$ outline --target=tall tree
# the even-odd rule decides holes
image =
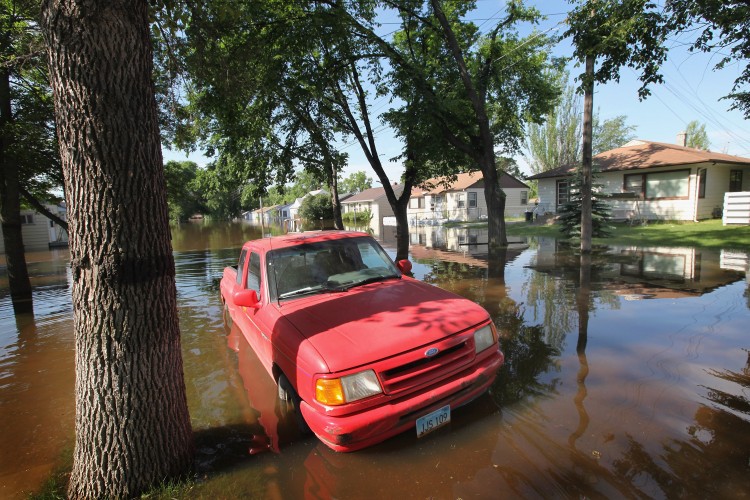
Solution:
[[[635,138],[634,134],[636,126],[627,124],[627,117],[624,115],[619,115],[613,118],[600,120],[598,114],[595,114],[593,120],[592,154],[596,155],[602,152],[621,147],[622,146]]]
[[[364,171],[358,171],[352,173],[346,178],[342,180],[339,184],[341,186],[341,190],[346,193],[357,193],[372,188],[372,179],[368,177]]]
[[[185,220],[193,214],[204,210],[203,202],[196,189],[196,179],[199,174],[199,170],[198,166],[195,162],[189,161],[178,162],[176,161],[168,161],[164,166],[168,206],[171,221],[178,223]]]
[[[173,262],[152,71],[153,67],[147,1],[112,0],[44,0],[41,20],[45,33],[68,205],[76,356],[76,444],[68,494],[70,498],[134,497],[151,485],[186,471],[191,462],[192,442],[183,375]]]
[[[12,302],[17,312],[31,307],[31,287],[25,258],[22,234],[21,205],[24,201],[64,227],[66,223],[46,208],[41,201],[55,199],[48,191],[61,185],[59,159],[54,133],[52,102],[47,76],[43,42],[38,22],[39,2],[32,0],[1,0],[0,5],[0,216]]]
[[[581,143],[582,111],[580,99],[572,85],[566,85],[559,102],[544,118],[544,123],[540,124],[530,122],[527,128],[526,158],[533,174],[538,174],[565,165],[572,165],[580,161],[581,153]],[[567,80],[567,73],[562,73],[556,78]]]
[[[465,159],[458,167],[480,168],[483,176],[485,196],[488,206],[488,237],[491,252],[507,244],[504,215],[505,193],[500,189],[496,150],[510,156],[518,150],[527,119],[539,120],[551,107],[559,92],[558,86],[544,75],[554,66],[548,52],[550,40],[542,34],[535,33],[525,38],[519,36],[517,30],[518,23],[537,21],[538,11],[525,8],[518,2],[509,2],[506,15],[495,24],[487,35],[482,35],[474,24],[464,20],[465,14],[475,8],[475,2],[430,0],[425,2],[393,1],[385,2],[400,13],[405,42],[396,47],[370,34],[364,33],[388,57],[389,63],[415,91],[414,97],[406,100],[407,106],[416,106],[425,112],[417,115],[422,122],[419,128],[401,132],[404,137],[416,130],[423,138],[429,134],[452,147]]]
[[[620,68],[626,65],[640,71],[641,87],[638,92],[641,99],[649,94],[648,84],[663,81],[658,69],[666,56],[666,49],[663,44],[665,35],[661,13],[657,5],[649,0],[622,0],[613,2],[609,0],[568,0],[576,5],[567,18],[569,28],[564,35],[572,37],[575,58],[585,65],[585,70],[579,77],[584,95],[584,118],[582,171],[581,252],[591,252],[591,209],[593,110],[593,92],[595,83],[605,83],[611,80],[618,81]]]
[[[693,120],[687,124],[685,131],[686,135],[686,143],[687,147],[705,150],[710,149],[710,142],[705,128],[705,124],[702,124],[695,120]]]

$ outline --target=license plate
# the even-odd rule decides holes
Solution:
[[[425,435],[450,422],[450,406],[447,405],[417,419],[416,424],[416,430],[418,438]]]

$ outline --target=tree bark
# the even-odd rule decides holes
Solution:
[[[587,54],[585,62],[586,79],[584,93],[584,109],[582,155],[581,211],[581,253],[590,253],[592,246],[592,156],[593,130],[593,101],[595,56]]]
[[[154,484],[187,471],[192,459],[192,434],[187,407],[176,302],[176,294],[165,185],[152,74],[152,56],[146,0],[45,0],[42,5],[42,26],[45,31],[68,208],[76,355],[76,445],[68,493],[71,498],[133,497]]]
[[[10,80],[10,71],[5,67],[0,66],[0,223],[2,227],[6,258],[6,263],[12,303],[16,314],[33,311],[32,292],[25,255],[22,233],[22,225],[20,213],[19,174],[18,165],[12,153],[12,147],[13,137],[11,127],[13,121]],[[1,42],[5,45],[6,39]]]
[[[507,246],[507,239],[504,215],[506,200],[506,196],[499,184],[499,175],[495,166],[494,151],[491,158],[481,163],[481,168],[484,181],[484,189],[488,213],[488,251],[491,256],[495,254],[499,248]]]

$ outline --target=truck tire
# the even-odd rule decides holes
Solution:
[[[282,372],[277,382],[279,406],[281,416],[285,419],[293,420],[297,428],[302,435],[306,435],[311,432],[302,415],[300,408],[301,399],[285,375]]]

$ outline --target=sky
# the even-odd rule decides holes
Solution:
[[[718,71],[713,68],[720,58],[715,54],[688,52],[686,38],[673,38],[667,42],[670,49],[668,58],[662,68],[665,83],[650,86],[651,95],[643,101],[639,100],[637,91],[640,86],[636,73],[628,67],[621,68],[619,81],[595,86],[594,107],[602,120],[625,115],[627,124],[635,126],[635,138],[651,141],[675,143],[679,132],[683,131],[689,122],[696,120],[705,125],[712,150],[750,158],[750,125],[739,111],[729,111],[732,101],[721,98],[730,92],[734,81],[748,62],[735,62]],[[547,17],[536,29],[551,35],[562,35],[566,28],[564,20],[571,7],[566,0],[527,0],[527,4],[535,6]],[[485,32],[505,13],[505,0],[477,0],[477,9],[467,16]],[[363,171],[372,179],[377,179],[355,140],[339,142],[339,150],[348,153],[349,161],[341,176],[345,177],[354,172]],[[382,158],[387,159],[398,156],[402,146],[389,128],[376,127],[376,143]],[[164,160],[191,160],[203,166],[212,160],[194,151],[189,155],[164,149]],[[555,56],[572,57],[573,49],[569,39],[564,39],[552,50]],[[400,163],[386,163],[385,169],[391,182],[397,182],[403,170]],[[389,110],[386,98],[371,101],[371,112],[380,113]],[[522,152],[515,156],[523,172],[530,174]],[[382,33],[390,33],[396,27],[384,19]],[[569,69],[572,78],[583,70],[570,62]]]

